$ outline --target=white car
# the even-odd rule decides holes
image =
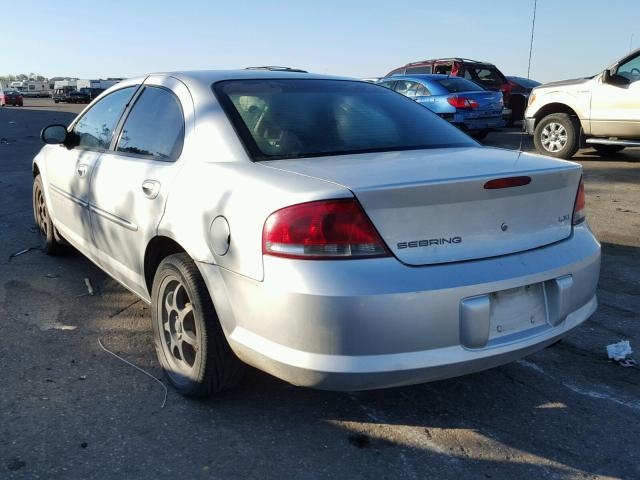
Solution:
[[[357,390],[411,384],[470,373],[508,362],[552,344],[595,312],[601,248],[585,221],[581,167],[574,163],[482,146],[422,106],[384,87],[354,80],[285,71],[244,70],[157,74],[123,81],[102,94],[67,127],[53,124],[41,132],[46,145],[34,160],[34,212],[47,252],[57,253],[64,239],[151,306],[158,357],[171,383],[184,395],[204,396],[236,384],[245,362],[294,384],[327,389]]]
[[[533,138],[536,149],[542,154],[565,159],[571,158],[581,146],[592,146],[599,154],[610,155],[621,151],[626,147],[640,147],[640,48],[629,54],[600,73],[591,77],[549,83],[535,88],[530,95],[524,121],[526,130]]]

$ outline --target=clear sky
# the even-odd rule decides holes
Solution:
[[[37,73],[47,76],[73,76],[83,78],[133,76],[150,72],[191,69],[221,69],[260,65],[285,65],[322,73],[363,77],[382,76],[394,67],[425,58],[459,56],[493,62],[507,75],[526,75],[528,57],[533,0],[378,1],[374,0],[246,0],[225,1],[183,0],[109,0],[90,2],[58,0],[33,0],[26,3],[14,3],[0,25],[0,74]],[[640,0],[538,0],[531,78],[547,81],[593,74],[628,52],[632,35],[634,48],[640,47]]]

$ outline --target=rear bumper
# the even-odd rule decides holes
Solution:
[[[265,257],[265,281],[258,282],[209,264],[198,264],[208,286],[231,347],[242,360],[293,384],[333,390],[362,390],[421,383],[475,372],[513,361],[547,346],[587,319],[595,311],[597,303],[595,294],[600,264],[600,246],[586,225],[576,227],[570,238],[556,244],[522,253],[482,260],[409,268],[393,258],[333,262],[297,261]],[[465,324],[463,300],[527,285],[554,285],[555,279],[571,277],[570,284],[559,297],[551,290],[544,293],[548,320],[534,327],[488,341],[479,347],[469,340],[469,324]]]
[[[464,118],[458,120],[454,119],[454,121],[458,126],[467,131],[475,131],[491,129],[496,129],[504,127],[506,124],[506,120],[501,116],[495,116],[491,117],[475,118],[470,119]]]

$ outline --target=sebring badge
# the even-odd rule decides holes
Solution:
[[[414,241],[405,242],[401,242],[397,243],[397,248],[400,249],[410,248],[425,247],[437,245],[452,244],[458,244],[462,242],[462,237],[458,236],[454,236],[456,237],[426,239]]]

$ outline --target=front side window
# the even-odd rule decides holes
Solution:
[[[146,87],[136,101],[125,122],[117,144],[116,151],[154,157],[164,160],[174,160],[178,158],[182,150],[185,129],[183,113],[179,101],[175,95],[164,88],[152,87]]]
[[[640,80],[640,55],[639,55],[619,66],[617,70],[616,74],[625,78],[629,80],[631,83]]]
[[[110,94],[98,102],[87,111],[76,124],[73,130],[78,137],[78,146],[89,148],[107,149],[111,141],[115,127],[127,104],[135,91],[136,87],[126,87]]]
[[[419,104],[380,86],[357,81],[301,79],[261,80],[224,80],[215,84],[214,91],[249,152],[255,160],[311,157],[329,155],[475,145],[466,135]]]

